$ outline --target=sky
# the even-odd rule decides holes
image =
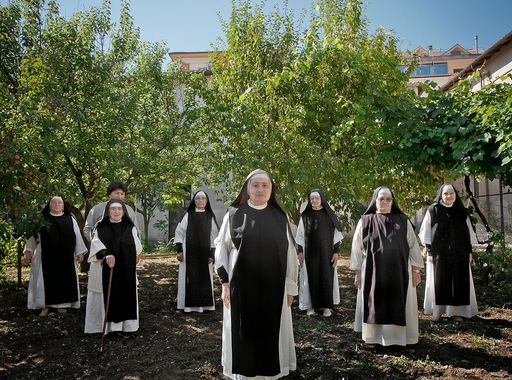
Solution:
[[[394,35],[404,40],[399,47],[402,50],[414,50],[418,45],[426,49],[432,44],[434,51],[447,50],[457,44],[467,49],[475,46],[475,36],[478,36],[478,46],[482,51],[489,48],[512,29],[512,0],[363,0],[367,6],[366,14],[370,22],[369,32],[373,33],[380,26],[394,31]],[[219,16],[225,20],[229,19],[232,4],[230,0],[130,0],[131,13],[135,25],[140,28],[142,39],[151,42],[166,40],[170,52],[195,52],[212,50],[211,45],[222,32]],[[84,10],[92,6],[101,6],[103,0],[58,0],[62,15],[68,17],[77,10]],[[303,8],[310,9],[311,0],[288,0],[288,7],[298,12]],[[121,0],[112,0],[112,20],[117,20],[119,16],[119,7]],[[274,4],[283,4],[284,0],[266,0],[267,8],[271,9]],[[0,0],[5,5],[9,0]]]

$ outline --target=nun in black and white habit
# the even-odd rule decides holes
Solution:
[[[215,252],[215,240],[219,229],[215,215],[210,204],[208,195],[203,191],[198,191],[194,195],[185,215],[175,230],[175,243],[177,247],[177,254],[179,265],[177,308],[186,312],[199,312],[215,310],[213,286],[213,263]]]
[[[322,309],[323,315],[327,317],[331,315],[331,311],[340,301],[340,296],[337,269],[339,246],[342,239],[341,227],[337,218],[322,192],[318,189],[314,189],[309,194],[307,205],[300,218],[296,236],[296,242],[298,247],[300,271],[299,302],[299,308],[307,311],[307,315],[313,315],[316,309]]]
[[[248,176],[238,197],[230,206],[222,224],[217,243],[215,260],[216,270],[222,282],[223,316],[223,334],[222,363],[225,375],[234,379],[256,378],[261,379],[275,379],[287,375],[296,368],[296,358],[293,334],[291,308],[293,297],[298,294],[297,280],[298,270],[296,251],[287,216],[277,201],[274,185],[269,174],[263,170],[257,169]]]
[[[470,318],[478,313],[476,296],[471,268],[472,252],[472,245],[478,242],[467,210],[452,185],[446,184],[439,188],[434,202],[428,209],[423,220],[419,235],[422,242],[427,247],[426,280],[424,306],[424,313],[433,315],[432,319],[437,322],[444,313],[456,321],[462,321],[461,317]]]
[[[102,333],[108,291],[110,270],[113,270],[112,283],[110,293],[110,301],[105,334],[112,332],[118,332],[127,337],[138,330],[139,324],[138,294],[136,268],[142,248],[137,229],[129,216],[124,202],[118,199],[112,199],[106,204],[103,218],[98,222],[94,230],[90,250],[89,260],[91,264],[89,274],[85,324],[85,333]]]
[[[355,285],[358,289],[354,327],[354,331],[362,333],[362,338],[366,343],[386,346],[416,344],[418,340],[418,313],[416,287],[421,281],[421,268],[423,268],[423,261],[414,228],[407,216],[400,210],[390,190],[384,186],[375,190],[370,205],[359,221],[354,234],[352,245],[350,268],[356,271]]]
[[[60,196],[54,196],[42,211],[43,217],[49,224],[39,229],[38,237],[33,236],[28,240],[24,249],[25,261],[31,264],[30,276],[28,290],[28,309],[42,309],[40,316],[47,316],[50,308],[55,308],[58,313],[65,313],[67,308],[80,309],[80,293],[76,263],[82,261],[87,249],[81,236],[78,224]]]

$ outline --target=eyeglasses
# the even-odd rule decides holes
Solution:
[[[393,201],[393,198],[391,197],[381,197],[376,199],[378,200],[376,201],[382,202],[389,203]]]

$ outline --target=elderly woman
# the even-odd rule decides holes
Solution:
[[[366,343],[387,346],[395,345],[402,346],[418,343],[418,320],[416,287],[421,281],[421,270],[423,262],[417,239],[412,224],[399,208],[390,189],[383,187],[375,189],[370,205],[357,225],[353,238],[350,268],[356,271],[355,285],[358,289],[354,330],[362,333],[362,338]]]
[[[452,185],[446,184],[439,188],[433,204],[428,208],[420,230],[419,236],[427,251],[427,273],[424,303],[424,314],[433,314],[432,321],[439,321],[443,313],[457,322],[462,321],[462,317],[470,318],[478,313],[476,295],[471,271],[472,251],[472,244],[477,243],[477,239],[467,210]]]
[[[142,248],[136,228],[128,215],[127,209],[123,201],[119,199],[111,199],[105,206],[104,215],[95,228],[91,243],[89,259],[91,265],[89,275],[85,325],[85,333],[101,333],[103,328],[109,285],[110,271],[113,271],[110,289],[110,296],[105,333],[116,332],[127,338],[132,336],[133,332],[138,331],[139,321],[136,268]]]
[[[59,314],[65,313],[67,308],[79,309],[80,305],[80,291],[79,287],[76,262],[81,262],[87,250],[80,233],[77,222],[65,205],[62,198],[58,196],[54,196],[42,211],[44,219],[48,222],[48,226],[42,227],[39,231],[38,238],[32,237],[27,241],[24,251],[25,262],[32,263],[30,273],[28,293],[28,309],[34,310],[41,309],[40,316],[47,316],[50,308],[55,308]]]
[[[215,310],[213,287],[213,263],[215,251],[214,239],[217,237],[219,229],[215,215],[210,205],[208,195],[203,191],[197,191],[185,215],[177,227],[175,233],[175,243],[177,247],[177,256],[179,263],[178,293],[177,308],[186,312],[199,312]]]
[[[248,176],[239,195],[229,208],[224,218],[218,238],[215,258],[216,270],[222,282],[222,298],[224,305],[222,363],[225,375],[234,379],[257,378],[277,378],[288,375],[290,370],[297,368],[292,325],[291,306],[294,296],[298,294],[297,281],[298,268],[295,247],[288,220],[275,195],[275,187],[269,174],[263,170],[257,169]]]
[[[315,309],[321,309],[325,317],[329,317],[335,304],[339,304],[340,298],[337,270],[337,265],[340,242],[343,238],[340,225],[338,220],[323,194],[318,188],[310,192],[307,205],[300,218],[296,238],[296,242],[298,246],[300,271],[299,304],[300,310],[307,310],[307,316],[315,315]]]

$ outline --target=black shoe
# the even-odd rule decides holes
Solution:
[[[117,333],[121,336],[126,339],[132,338],[133,336],[133,332],[129,332],[121,331],[122,332]]]

